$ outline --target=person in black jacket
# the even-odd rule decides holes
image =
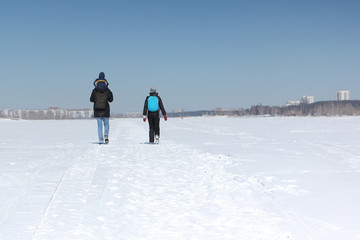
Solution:
[[[167,121],[166,111],[165,110],[162,101],[160,97],[156,91],[156,88],[152,87],[150,90],[150,94],[146,97],[144,105],[143,114],[143,121],[146,122],[146,118],[148,118],[149,128],[149,141],[150,143],[154,143],[154,136],[155,138],[156,143],[159,143],[160,131],[159,122],[160,124],[160,116],[159,111],[161,111],[164,117],[164,120]]]
[[[102,71],[94,82],[95,87],[92,92],[90,99],[90,101],[94,103],[94,117],[97,118],[98,130],[99,144],[105,143],[109,143],[109,126],[110,110],[110,106],[109,102],[113,102],[113,95],[111,91],[108,87],[109,83],[105,78],[105,75]],[[103,131],[103,123],[104,125],[104,134]]]

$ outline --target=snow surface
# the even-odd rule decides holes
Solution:
[[[195,240],[258,239],[345,240],[360,239],[360,117],[302,118],[204,118],[170,119],[166,122],[161,121],[161,137],[159,146],[147,144],[148,125],[140,119],[118,119],[110,121],[110,145],[97,145],[96,120],[34,121],[0,120],[0,240],[104,239],[137,240],[188,239]]]

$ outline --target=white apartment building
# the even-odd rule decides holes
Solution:
[[[314,96],[303,96],[301,99],[301,103],[307,104],[311,104],[314,103]]]
[[[0,109],[0,117],[5,117],[9,116],[9,110],[7,109]]]
[[[300,105],[301,102],[299,101],[287,101],[286,104],[286,106],[296,106]]]
[[[350,94],[348,90],[341,90],[339,91],[338,91],[336,95],[337,97],[337,101],[341,101],[350,100]]]

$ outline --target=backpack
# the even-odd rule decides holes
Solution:
[[[96,91],[96,93],[95,98],[96,96],[95,105],[95,109],[100,110],[105,110],[107,106],[107,102],[108,98],[107,93],[104,91]]]
[[[159,104],[158,97],[156,96],[150,96],[148,99],[148,110],[152,112],[155,112],[159,110]]]

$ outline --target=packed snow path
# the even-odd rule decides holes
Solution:
[[[0,170],[1,197],[0,240],[29,239],[142,239],[247,239],[360,239],[359,224],[358,188],[360,167],[359,140],[354,137],[360,130],[355,124],[359,118],[265,118],[261,119],[196,118],[192,119],[171,119],[167,122],[161,122],[161,137],[159,145],[147,144],[148,125],[137,119],[111,120],[110,145],[96,145],[96,121],[0,121],[2,134],[7,133],[10,138],[2,137]],[[314,210],[319,208],[325,210],[314,214]],[[324,186],[332,189],[324,190]]]

